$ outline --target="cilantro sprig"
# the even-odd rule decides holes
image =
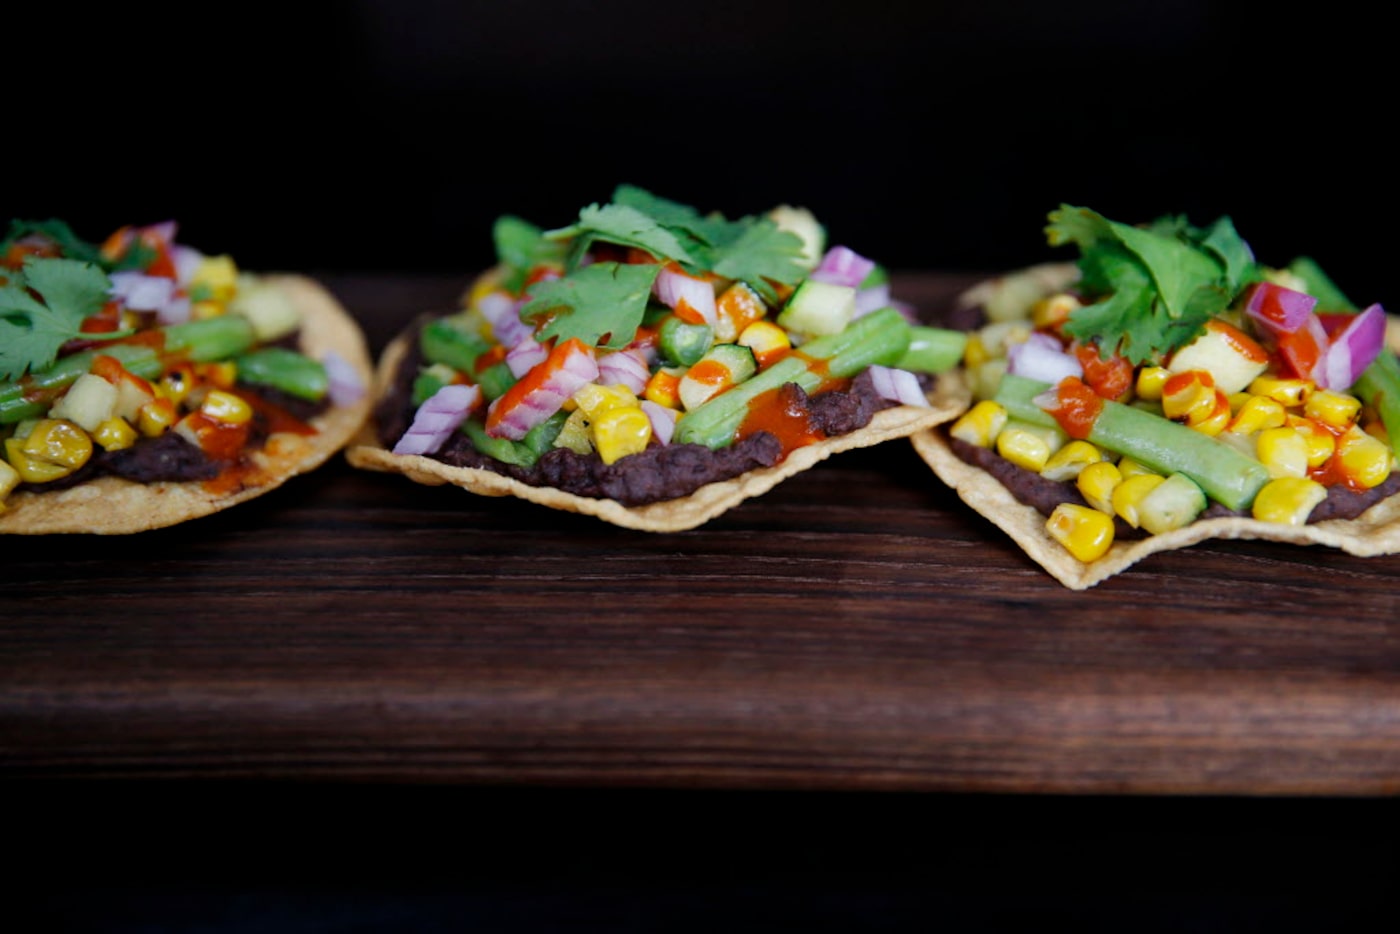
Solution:
[[[6,282],[0,288],[0,379],[9,380],[46,369],[54,363],[63,344],[81,334],[82,320],[101,310],[107,299],[111,283],[106,274],[97,266],[79,259],[30,256],[19,270],[5,272]]]
[[[1111,221],[1086,208],[1063,205],[1050,214],[1046,234],[1052,247],[1072,242],[1080,247],[1080,287],[1092,302],[1072,312],[1064,330],[1081,341],[1097,343],[1102,354],[1120,353],[1136,364],[1158,361],[1199,334],[1207,321],[1226,309],[1245,286],[1260,277],[1262,271],[1226,216],[1206,228],[1196,228],[1180,217],[1163,218],[1144,228]]]
[[[531,289],[530,298],[519,311],[523,320],[545,320],[538,333],[542,339],[558,338],[561,342],[576,337],[588,345],[620,350],[632,341],[643,318],[652,286],[661,267],[651,264],[625,264],[605,262],[588,265],[568,276],[539,282]]]

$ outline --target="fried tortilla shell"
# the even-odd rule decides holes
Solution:
[[[395,455],[380,444],[371,419],[345,454],[352,465],[369,470],[400,473],[423,485],[453,484],[476,494],[488,496],[513,496],[550,508],[593,516],[624,528],[655,532],[674,532],[696,528],[750,498],[761,495],[784,480],[843,450],[866,447],[921,432],[958,416],[965,410],[970,396],[959,382],[947,383],[929,396],[930,408],[903,405],[881,410],[861,429],[800,447],[772,467],[752,470],[731,479],[709,483],[681,498],[630,507],[614,500],[581,496],[551,487],[533,486],[489,470],[452,466],[422,455]],[[391,342],[380,359],[376,379],[376,399],[389,390],[398,367],[411,346],[411,337],[403,334]]]
[[[1300,526],[1290,526],[1243,517],[1202,518],[1180,529],[1136,540],[1116,541],[1105,555],[1087,564],[1076,559],[1046,531],[1046,517],[1034,507],[1022,503],[992,474],[961,459],[953,450],[945,429],[934,429],[911,436],[912,445],[937,476],[955,490],[965,503],[1008,534],[1029,556],[1066,587],[1076,590],[1088,589],[1153,554],[1186,547],[1208,539],[1252,539],[1334,547],[1354,555],[1366,557],[1400,552],[1400,493],[1381,500],[1353,519],[1332,519]],[[1387,340],[1392,349],[1400,349],[1400,320],[1392,316],[1388,321]],[[944,379],[960,379],[955,373]]]
[[[309,437],[285,432],[271,435],[263,449],[250,455],[249,463],[238,471],[235,483],[223,478],[205,481],[139,483],[112,476],[104,476],[55,492],[16,491],[6,499],[0,517],[0,533],[25,534],[89,533],[94,534],[127,534],[169,526],[216,512],[268,492],[295,476],[316,469],[349,442],[367,419],[372,403],[369,391],[350,405],[333,406],[308,422],[317,432]],[[356,322],[326,289],[309,278],[292,274],[263,276],[289,294],[302,316],[301,349],[314,359],[331,350],[352,365],[368,391],[373,371],[365,340]]]

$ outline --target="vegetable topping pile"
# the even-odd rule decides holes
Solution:
[[[1258,263],[1227,217],[1202,230],[1174,217],[1141,228],[1112,222],[1087,209],[1065,206],[1049,214],[1048,238],[1051,245],[1076,244],[1080,251],[1077,272],[1049,285],[1043,268],[1005,277],[983,304],[989,321],[970,336],[963,360],[977,403],[948,429],[957,441],[988,450],[1046,479],[1073,484],[1080,501],[1059,503],[1047,517],[1046,531],[1083,562],[1103,556],[1124,528],[1155,535],[1183,527],[1204,514],[1246,515],[1267,522],[1297,524],[1316,521],[1331,491],[1348,491],[1363,503],[1391,491],[1400,443],[1400,364],[1385,343],[1387,316],[1377,303],[1359,311],[1308,257],[1276,269]]]
[[[364,393],[357,373],[333,353],[315,360],[291,348],[301,325],[298,309],[279,289],[238,268],[227,255],[210,256],[176,242],[174,223],[120,228],[99,245],[82,240],[61,220],[12,222],[0,248],[0,511],[12,490],[58,488],[102,472],[143,481],[212,479],[232,473],[246,451],[275,431],[316,434],[307,422],[319,411]],[[140,449],[157,456],[132,457]]]
[[[430,322],[420,332],[421,365],[411,391],[416,413],[403,436],[387,439],[395,454],[436,455],[450,439],[468,438],[477,451],[503,464],[526,468],[560,449],[610,465],[657,446],[690,444],[718,450],[763,430],[778,436],[784,453],[823,437],[786,399],[793,384],[808,394],[843,387],[867,370],[885,404],[929,405],[917,374],[941,372],[960,362],[966,334],[916,325],[907,310],[891,300],[885,270],[844,246],[825,247],[825,230],[807,210],[783,206],[761,217],[727,220],[625,185],[615,189],[611,203],[584,207],[570,226],[546,231],[511,215],[498,220],[493,231],[499,262],[474,284],[462,311]]]

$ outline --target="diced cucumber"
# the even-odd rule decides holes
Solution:
[[[714,396],[752,377],[757,370],[755,358],[751,349],[740,344],[718,344],[713,347],[683,375],[678,384],[678,394],[683,407],[687,412],[695,409]]]
[[[702,358],[712,345],[714,338],[713,330],[709,325],[688,323],[672,315],[662,322],[658,334],[660,352],[665,358],[678,365],[691,366]]]
[[[1199,486],[1184,474],[1174,472],[1148,493],[1138,505],[1138,518],[1140,526],[1155,535],[1181,528],[1193,521],[1207,506],[1206,496]]]
[[[776,323],[788,330],[804,335],[814,337],[837,334],[844,330],[854,317],[856,288],[807,279],[797,287],[776,319]]]

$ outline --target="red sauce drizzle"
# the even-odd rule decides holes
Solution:
[[[1103,407],[1104,400],[1088,385],[1078,378],[1070,376],[1062,380],[1056,387],[1056,406],[1050,413],[1069,437],[1079,440],[1087,439]]]
[[[784,459],[794,450],[825,438],[825,434],[813,425],[809,414],[793,384],[788,383],[759,395],[749,403],[748,412],[739,430],[739,436],[743,437],[761,431],[768,431],[778,439],[781,445]]]

